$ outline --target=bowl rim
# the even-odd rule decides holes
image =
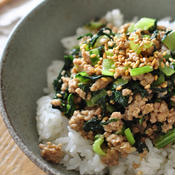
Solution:
[[[37,5],[28,12],[25,16],[20,19],[13,29],[8,37],[4,48],[1,56],[0,57],[0,113],[5,124],[8,130],[8,131],[15,142],[18,146],[29,159],[42,170],[47,173],[51,174],[55,174],[52,169],[50,169],[48,165],[44,163],[31,151],[30,151],[24,143],[22,139],[20,138],[16,132],[16,130],[13,126],[9,117],[9,115],[7,111],[6,106],[4,102],[3,88],[2,83],[3,82],[2,78],[3,70],[3,66],[5,62],[8,55],[8,51],[10,46],[11,46],[11,42],[14,38],[16,34],[19,30],[32,15],[38,11],[50,1],[48,0],[41,0]]]

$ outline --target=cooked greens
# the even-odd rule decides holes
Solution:
[[[170,31],[163,27],[157,25],[157,20],[150,18],[142,18],[134,24],[129,24],[116,28],[100,21],[91,21],[86,27],[90,32],[79,37],[78,38],[80,44],[70,51],[70,55],[64,56],[65,64],[57,78],[53,83],[55,91],[55,98],[62,102],[58,105],[53,105],[54,108],[60,109],[69,120],[70,127],[80,133],[85,138],[91,139],[94,152],[101,156],[105,157],[109,150],[114,150],[122,154],[128,154],[136,149],[139,153],[144,151],[147,147],[145,141],[147,138],[151,139],[157,148],[162,148],[171,143],[175,143],[175,125],[173,117],[175,114],[175,50],[174,46],[175,31]]]

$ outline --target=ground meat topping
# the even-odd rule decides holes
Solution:
[[[171,101],[175,103],[175,96],[172,96],[171,99]]]
[[[85,99],[86,95],[86,94],[82,89],[78,88],[74,91],[83,99]]]
[[[66,91],[67,87],[68,89],[68,85],[70,78],[68,77],[63,77],[61,78],[63,82],[63,83],[61,87],[61,91],[64,91],[62,92]]]
[[[167,105],[166,102],[163,101],[159,103],[158,102],[154,103],[154,110],[151,114],[151,119],[149,120],[153,123],[158,122],[156,121],[161,122],[167,121],[166,120],[169,114],[169,110]]]
[[[75,93],[75,91],[78,87],[78,80],[75,78],[71,79],[70,79],[68,83],[69,89],[68,89],[70,93]]]
[[[56,107],[56,106],[60,106],[61,104],[61,100],[59,99],[53,99],[51,102],[52,105]]]
[[[91,92],[92,91],[96,91],[104,88],[113,80],[110,78],[103,77],[99,79],[90,87]]]
[[[125,118],[128,120],[133,120],[134,116],[136,118],[140,118],[143,117],[139,114],[143,111],[145,113],[147,113],[149,109],[148,108],[146,105],[146,103],[148,100],[147,98],[143,98],[139,95],[136,95],[133,102],[126,108],[125,113]],[[149,106],[151,106],[150,104]]]
[[[78,110],[73,113],[73,115],[69,121],[69,126],[73,129],[78,132],[80,132],[81,135],[88,139],[93,140],[94,138],[93,132],[92,131],[88,132],[86,132],[83,130],[83,126],[85,122],[91,119],[96,116],[99,116],[100,118],[101,110],[100,108],[96,108],[98,109],[86,110],[78,111]]]
[[[62,145],[60,144],[56,145],[51,143],[52,142],[48,142],[45,144],[39,144],[39,146],[41,150],[41,156],[48,161],[52,162],[53,163],[59,163],[63,157],[64,155],[64,153],[62,151]]]
[[[101,158],[102,162],[109,166],[113,166],[118,164],[119,155],[117,150],[113,149],[108,149],[106,155],[102,157]]]
[[[121,113],[119,112],[114,112],[110,115],[112,116],[108,119],[109,121],[113,119],[118,119],[116,121],[112,122],[108,123],[110,124],[104,125],[104,130],[107,132],[111,132],[109,133],[117,131],[121,131],[123,127],[123,123],[121,119],[122,117]]]
[[[137,76],[132,77],[134,81],[135,80],[139,80],[141,85],[145,87],[145,88],[148,87],[150,88],[150,85],[154,82],[155,78],[154,77],[151,73],[146,73],[148,74],[144,74]]]
[[[132,94],[132,91],[129,89],[127,88],[122,90],[122,94],[123,96],[127,96]]]
[[[80,133],[84,138],[89,139],[94,142],[93,149],[101,158],[102,162],[110,166],[117,165],[119,156],[124,157],[137,150],[139,153],[145,151],[147,146],[146,139],[152,139],[154,146],[158,148],[157,144],[155,139],[160,136],[175,128],[175,98],[174,91],[175,79],[174,75],[170,75],[163,68],[174,65],[174,55],[168,47],[162,40],[163,37],[167,37],[168,33],[167,29],[160,26],[154,25],[155,28],[153,32],[149,30],[135,28],[130,24],[126,24],[120,27],[116,27],[112,24],[103,23],[105,27],[100,27],[94,30],[89,28],[92,32],[81,36],[78,47],[66,57],[71,59],[65,63],[68,68],[63,71],[62,77],[59,83],[62,83],[61,90],[59,85],[55,88],[58,99],[54,99],[51,104],[61,110],[69,120],[69,124],[70,128]],[[42,153],[48,160],[52,161],[48,155],[51,148],[50,143],[46,146],[40,145]],[[134,168],[138,168],[139,164],[133,164]],[[162,148],[165,145],[161,143]]]

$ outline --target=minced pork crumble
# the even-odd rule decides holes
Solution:
[[[175,132],[174,130],[175,124],[175,57],[172,50],[165,38],[174,32],[162,26],[158,26],[155,19],[147,18],[143,18],[135,24],[129,23],[117,28],[103,19],[97,21],[93,21],[87,26],[92,32],[80,37],[80,41],[79,45],[71,51],[70,55],[65,56],[65,65],[57,79],[53,82],[56,94],[51,103],[53,107],[62,111],[69,120],[69,126],[73,129],[81,134],[84,138],[94,141],[93,150],[101,156],[101,161],[109,166],[117,165],[121,156],[124,157],[137,150],[142,155],[148,151],[145,142],[146,138],[150,138],[158,149],[172,143],[172,139],[165,144],[163,139]],[[61,149],[61,145],[54,145],[47,143],[46,145],[40,144],[41,154],[46,160],[57,163],[60,161],[63,156]],[[139,167],[135,163],[133,167]]]

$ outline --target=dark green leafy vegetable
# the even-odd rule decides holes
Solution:
[[[78,75],[77,73],[75,77],[82,83],[90,83],[90,81],[94,81],[102,77],[102,75],[98,75],[90,76],[85,72],[79,72]]]
[[[112,30],[108,28],[103,28],[99,30],[97,34],[92,37],[89,43],[90,47],[93,47],[95,44],[98,38],[102,36],[106,36],[110,39],[112,40],[114,39],[110,36],[115,34],[112,33]],[[108,34],[103,31],[109,31],[109,34]]]
[[[141,153],[145,150],[143,149],[147,149],[147,147],[145,143],[143,141],[142,143],[142,138],[146,136],[145,134],[137,133],[135,134],[134,135],[135,142],[133,146],[136,148],[139,153]]]
[[[165,83],[165,78],[164,74],[160,72],[158,78],[153,84],[153,86],[157,86],[163,83],[164,81]]]
[[[110,119],[110,120],[103,122],[100,123],[103,125],[108,125],[110,123],[118,121],[118,119]]]
[[[106,108],[107,112],[111,113],[115,111],[116,110],[115,107],[107,103],[106,104]]]
[[[128,83],[128,87],[130,87],[130,88],[134,94],[139,94],[143,97],[149,96],[148,95],[148,93],[144,88],[139,82],[140,81],[131,81]]]
[[[81,56],[80,48],[81,47],[77,46],[73,48],[70,53],[72,54],[70,55],[77,56]]]
[[[175,142],[175,129],[171,130],[166,134],[162,136],[155,141],[155,147],[157,147],[159,149],[164,147],[171,143]]]
[[[114,94],[114,101],[124,107],[126,107],[128,105],[128,101],[129,97],[127,96],[123,96],[121,92],[119,91],[115,91]]]
[[[87,121],[87,122],[84,123],[83,127],[84,131],[89,132],[89,131],[93,131],[93,133],[99,134],[103,134],[104,133],[104,129],[102,125],[101,124],[101,120],[98,119],[98,117],[96,117],[92,118],[92,119]]]
[[[65,55],[64,58],[65,63],[64,68],[65,70],[69,70],[71,68],[74,57],[71,55]]]
[[[74,98],[74,94],[69,94],[68,99],[67,97],[67,102],[65,115],[68,117],[71,117],[73,113],[75,110]]]
[[[62,76],[62,72],[65,71],[65,76],[69,76],[70,72],[70,68],[72,67],[72,63],[74,58],[72,55],[65,55],[64,57],[64,61],[65,61],[64,65],[58,76],[56,80],[53,81],[53,84],[54,90],[57,92],[55,93],[59,92],[62,84],[61,78]]]

